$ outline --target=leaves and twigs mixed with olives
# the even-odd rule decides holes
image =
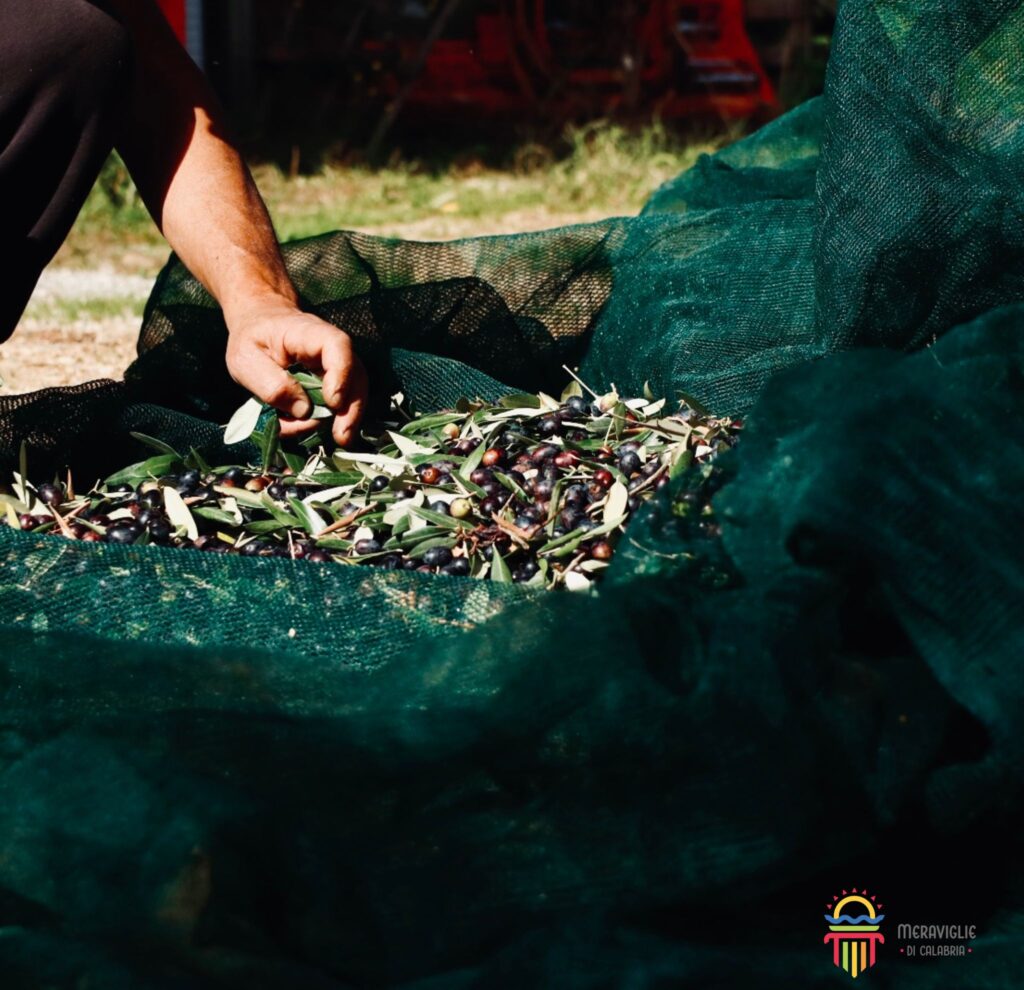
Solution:
[[[363,431],[363,449],[333,450],[317,432],[289,450],[281,443],[277,416],[253,400],[240,409],[227,428],[225,442],[253,441],[259,457],[247,465],[209,465],[195,449],[183,453],[150,436],[132,434],[154,451],[150,459],[128,466],[88,490],[76,489],[72,476],[34,485],[28,481],[24,458],[0,506],[10,527],[79,540],[124,544],[152,544],[251,557],[283,557],[323,564],[361,565],[582,590],[588,588],[610,562],[628,519],[647,499],[692,465],[710,465],[719,451],[734,444],[742,423],[713,416],[685,397],[670,413],[665,400],[589,394],[575,380],[559,399],[543,394],[511,394],[495,405],[462,399],[454,409],[418,416],[404,409],[401,395],[394,398],[387,421]],[[322,407],[318,378],[297,374],[317,409]]]

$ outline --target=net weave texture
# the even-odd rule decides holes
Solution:
[[[522,236],[420,245],[339,232],[286,246],[288,264],[309,307],[354,334],[381,396],[399,387],[425,411],[470,394],[560,388],[570,363],[595,387],[693,396],[717,412],[748,415],[743,441],[727,459],[715,503],[724,535],[711,543],[662,500],[636,518],[597,597],[539,593],[458,579],[68,542],[0,529],[0,974],[6,987],[654,987],[847,986],[824,945],[823,908],[838,888],[867,884],[892,920],[870,980],[888,988],[1019,987],[1024,875],[1019,836],[1024,799],[1024,199],[1024,6],[1016,0],[847,0],[841,8],[825,93],[662,187],[639,217]],[[218,429],[242,398],[223,372],[224,327],[217,307],[174,260],[158,279],[127,380],[0,399],[0,469],[14,469],[23,437],[35,475],[67,465],[90,480],[145,455],[131,429],[231,460]],[[976,923],[979,936],[968,959],[907,959],[897,953],[896,923]],[[702,582],[700,560],[713,556],[733,577],[721,587]]]

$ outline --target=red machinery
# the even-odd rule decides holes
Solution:
[[[185,0],[158,0],[158,4],[171,25],[182,44],[186,44],[186,5]]]
[[[413,85],[403,97],[409,104],[440,110],[458,108],[490,114],[538,114],[559,117],[657,111],[663,117],[709,114],[725,118],[746,118],[775,106],[775,92],[745,31],[742,0],[496,0],[476,3],[477,14],[457,36],[450,29],[424,51],[422,36],[400,35],[400,65],[422,66]],[[364,40],[363,52],[389,64],[397,42]],[[397,76],[390,83],[394,93],[400,91]]]
[[[238,88],[249,100],[260,73],[262,85],[272,85],[286,66],[323,94],[312,105],[326,105],[349,84],[352,104],[365,109],[384,96],[386,124],[405,106],[473,120],[499,116],[554,120],[637,114],[675,118],[697,115],[744,119],[774,110],[776,96],[744,25],[744,0],[364,0],[351,4],[249,0],[246,4],[214,5],[198,0],[158,0],[169,20],[200,66],[206,64],[206,48],[211,50],[213,64],[229,67],[229,78],[249,81]]]

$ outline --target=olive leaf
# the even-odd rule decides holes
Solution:
[[[408,436],[414,434],[419,434],[442,427],[450,423],[461,422],[465,417],[457,413],[439,413],[418,418],[405,424],[400,431],[401,435]]]
[[[592,581],[575,569],[565,573],[563,577],[563,583],[567,590],[572,591],[586,591],[590,589],[592,585]]]
[[[311,535],[315,536],[325,529],[327,524],[321,516],[313,509],[293,496],[288,496],[287,501],[300,521],[304,529]]]
[[[177,451],[171,446],[163,441],[140,432],[135,431],[131,431],[129,435],[138,441],[156,450],[160,453],[174,456],[175,458],[182,459]]]
[[[109,476],[103,483],[105,487],[113,487],[124,484],[136,484],[147,479],[157,478],[168,473],[181,462],[177,455],[164,454],[132,465]]]
[[[469,482],[471,474],[481,465],[483,456],[486,452],[486,448],[484,443],[480,443],[477,447],[466,459],[458,471],[459,476]]]
[[[501,555],[499,551],[495,548],[491,561],[490,574],[491,580],[501,583],[512,583],[512,574],[506,562]]]
[[[191,446],[189,455],[185,459],[184,463],[189,467],[199,470],[202,474],[207,475],[212,472],[212,468],[195,448]]]
[[[191,540],[196,540],[198,536],[198,528],[190,510],[176,489],[170,486],[163,486],[162,490],[165,510],[170,523],[185,534]]]
[[[536,395],[525,393],[513,393],[500,398],[498,405],[505,409],[520,409],[535,410],[541,407],[541,399]]]
[[[224,436],[224,443],[228,446],[248,439],[255,430],[264,408],[262,401],[254,397],[246,401],[233,415],[226,426]]]
[[[426,520],[431,523],[444,529],[457,530],[463,529],[462,525],[459,521],[435,511],[419,506],[410,506],[410,512],[415,515]]]
[[[17,512],[9,501],[4,502],[8,525],[12,528],[20,530],[21,528],[21,524]]]
[[[262,432],[259,445],[262,466],[265,473],[273,469],[274,463],[280,440],[280,421],[277,415],[270,417]]]
[[[620,481],[616,481],[609,490],[604,508],[602,517],[605,522],[624,517],[628,506],[629,494],[627,486]]]
[[[402,455],[406,457],[412,457],[423,454],[430,455],[437,455],[437,449],[425,447],[406,437],[401,434],[388,431],[387,435],[390,437]]]

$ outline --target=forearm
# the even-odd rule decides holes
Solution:
[[[218,133],[204,111],[198,110],[193,135],[163,198],[160,221],[165,238],[187,266],[221,304],[229,328],[243,321],[253,309],[276,305],[293,308],[298,304],[295,291],[285,270],[272,224],[262,201],[240,156]]]
[[[129,0],[114,0],[139,43],[127,111],[118,146],[148,208],[172,248],[222,306],[229,329],[256,307],[277,306],[295,308],[297,299],[282,260],[270,218],[241,156],[228,140],[222,112],[206,80],[180,48],[152,4]]]

